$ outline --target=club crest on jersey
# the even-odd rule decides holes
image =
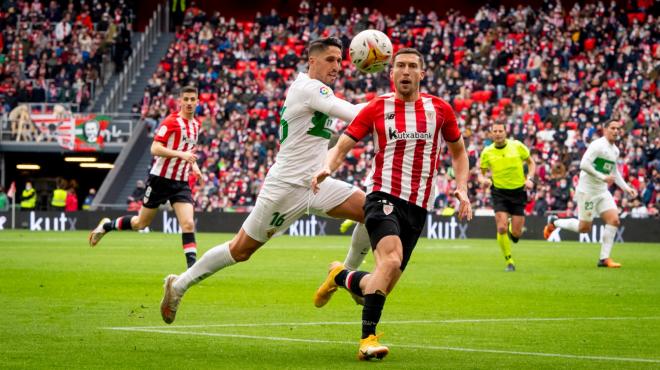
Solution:
[[[399,132],[395,129],[388,127],[388,136],[389,140],[432,140],[432,134],[429,132],[418,132],[414,131],[408,132]]]
[[[329,96],[331,93],[330,87],[322,86],[319,91],[321,96]]]
[[[394,209],[394,206],[391,204],[383,204],[383,213],[386,215],[390,215]]]

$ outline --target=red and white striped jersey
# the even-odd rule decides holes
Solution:
[[[413,102],[407,102],[395,98],[394,95],[377,97],[363,108],[344,133],[357,142],[370,133],[374,135],[375,154],[370,173],[367,178],[367,194],[379,190],[429,210],[435,196],[435,181],[439,155],[440,133],[445,141],[452,142],[459,140],[461,136],[454,113],[450,105],[440,98],[427,94],[420,94],[420,98]]]
[[[163,120],[156,133],[154,140],[163,144],[166,148],[179,151],[194,152],[200,128],[200,124],[196,119],[187,120],[176,112],[171,114]],[[178,158],[167,158],[156,156],[154,159],[150,174],[178,181],[188,181],[191,168],[190,164]]]

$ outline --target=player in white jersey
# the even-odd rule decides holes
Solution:
[[[161,305],[161,312],[164,322],[169,323],[174,321],[179,302],[185,292],[193,285],[223,268],[246,260],[275,234],[287,228],[300,217],[306,213],[364,222],[364,211],[365,193],[358,188],[342,181],[331,179],[323,184],[319,193],[314,194],[310,187],[312,177],[323,165],[328,149],[328,142],[332,135],[332,116],[350,123],[361,108],[336,97],[330,87],[338,77],[342,58],[342,46],[340,40],[333,38],[323,38],[311,43],[308,51],[309,59],[309,74],[300,73],[289,89],[281,112],[280,135],[280,149],[276,158],[276,163],[270,170],[260,191],[254,208],[239,231],[232,240],[216,246],[206,252],[198,262],[180,276],[170,275],[166,278],[164,295]],[[347,263],[357,268],[370,248],[369,236],[363,225],[355,229]]]
[[[619,157],[619,150],[616,145],[622,126],[621,122],[614,119],[605,124],[603,130],[604,136],[590,143],[580,163],[580,176],[574,199],[577,203],[579,220],[574,218],[568,219],[559,219],[552,217],[544,229],[544,236],[547,240],[556,228],[566,229],[575,232],[586,233],[591,230],[594,217],[599,215],[605,224],[601,245],[601,249],[598,267],[618,268],[622,266],[609,258],[617,230],[620,225],[617,207],[608,188],[614,183],[633,198],[637,197],[637,191],[626,183],[616,166],[616,162]]]

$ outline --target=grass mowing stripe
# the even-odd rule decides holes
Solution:
[[[597,317],[533,318],[505,318],[483,319],[459,319],[437,320],[413,320],[383,321],[379,324],[432,324],[473,323],[494,323],[501,322],[505,323],[514,322],[533,322],[556,321],[617,320],[659,320],[660,316],[653,316],[651,317]],[[311,326],[334,325],[359,325],[359,322],[276,322],[272,323],[244,323],[222,324],[184,325],[177,325],[168,328],[199,328],[222,327],[256,327],[279,326]],[[129,329],[158,329],[164,326],[159,326],[121,327],[105,327],[100,329],[114,330]]]
[[[528,356],[549,357],[599,361],[613,361],[643,363],[660,363],[660,360],[652,359],[621,357],[578,355],[536,352],[515,351],[488,349],[480,349],[442,346],[434,346],[414,345],[383,343],[394,347],[427,350],[436,350],[481,353],[486,353]],[[297,342],[321,344],[346,344],[355,345],[355,342],[312,339],[263,336],[235,334],[212,333],[202,332],[154,329],[134,328],[108,328],[106,329],[121,331],[129,331],[153,333],[219,337],[277,341]]]

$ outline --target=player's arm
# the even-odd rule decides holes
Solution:
[[[472,213],[470,201],[467,195],[467,184],[469,173],[469,163],[467,154],[462,136],[460,136],[459,139],[453,142],[448,142],[447,144],[452,157],[452,165],[454,169],[456,187],[454,194],[460,202],[458,214],[459,219],[463,219],[472,220]]]
[[[614,181],[614,177],[610,175],[606,175],[596,170],[593,164],[597,154],[596,150],[590,146],[586,151],[580,163],[580,169],[593,176],[611,185]]]
[[[491,186],[492,184],[491,176],[489,172],[489,168],[485,167],[481,167],[479,172],[478,175],[478,180],[480,184],[482,187],[487,188]]]
[[[535,181],[534,181],[536,170],[536,165],[531,155],[526,159],[526,161],[528,168],[528,173],[525,182],[525,187],[528,189],[532,189],[534,186]]]
[[[636,189],[626,183],[623,177],[617,167],[615,165],[614,172],[615,182],[618,187],[624,191],[629,194],[630,197],[635,198],[638,196]]]
[[[166,158],[179,158],[191,164],[196,163],[197,157],[194,153],[190,152],[179,151],[167,148],[161,142],[154,140],[151,147],[151,155],[158,156]]]
[[[201,179],[202,178],[202,174],[200,169],[196,161],[192,163],[192,169],[193,173],[197,179]]]
[[[336,97],[330,88],[318,81],[313,81],[308,85],[306,86],[305,90],[308,95],[307,105],[316,111],[324,113],[331,117],[335,117],[340,119],[345,122],[352,122],[362,108],[361,106],[352,104],[349,102],[340,98]]]
[[[342,164],[348,152],[355,146],[356,142],[353,138],[345,134],[342,134],[339,139],[336,145],[331,149],[328,152],[324,166],[321,170],[316,173],[312,179],[312,190],[316,193],[320,189],[319,184],[326,178],[334,173]]]

